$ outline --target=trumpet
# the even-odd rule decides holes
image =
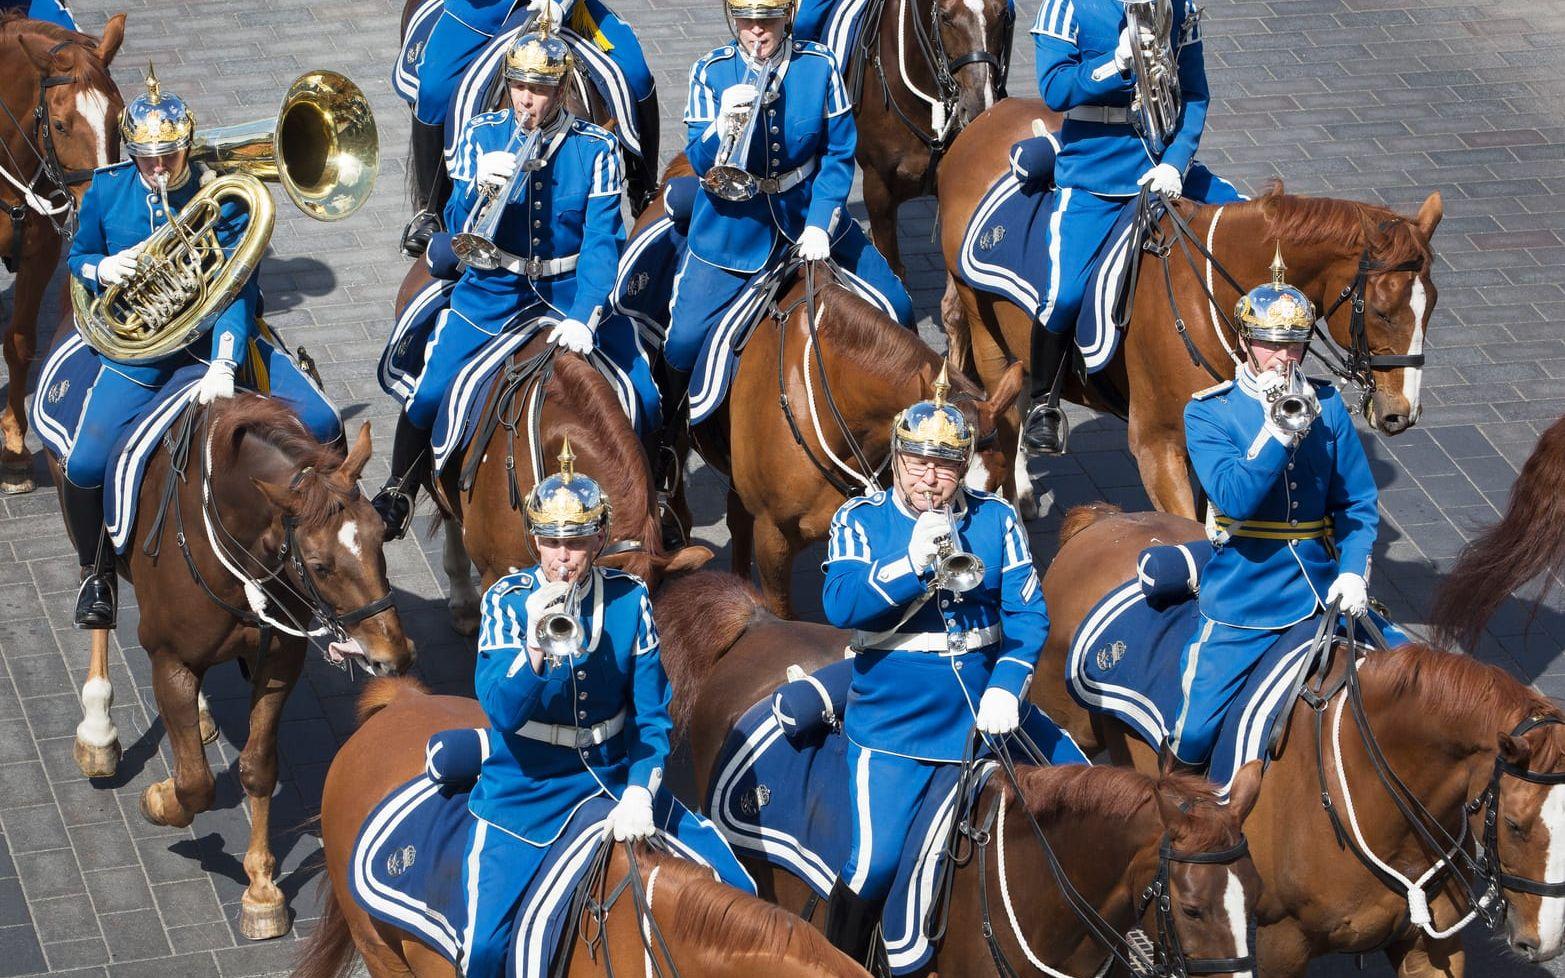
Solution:
[[[954,593],[960,601],[960,595],[977,587],[982,583],[986,570],[983,560],[974,554],[959,549],[952,509],[949,504],[941,510],[952,530],[938,540],[935,568],[935,587]]]
[[[745,169],[744,164],[751,148],[755,131],[772,80],[776,58],[758,66],[750,63],[743,83],[754,86],[757,93],[742,123],[723,132],[712,166],[702,178],[702,187],[724,200],[738,202],[753,199],[758,189],[758,179]]]
[[[1177,127],[1181,104],[1181,95],[1171,36],[1173,15],[1171,0],[1124,0],[1135,74],[1133,106],[1141,133],[1162,151]],[[1141,43],[1144,36],[1152,36],[1153,42],[1146,44]]]
[[[1268,391],[1268,414],[1272,424],[1288,433],[1298,434],[1308,430],[1320,413],[1319,401],[1312,387],[1306,382],[1300,382],[1298,374],[1290,365],[1287,388]]]
[[[486,270],[498,268],[502,260],[502,251],[494,241],[506,207],[513,199],[520,183],[526,179],[526,175],[542,167],[544,162],[540,155],[542,126],[536,124],[527,134],[517,155],[517,165],[510,179],[499,189],[485,183],[480,190],[482,197],[477,215],[469,230],[454,235],[451,242],[452,250],[459,260],[471,267]]]
[[[572,587],[563,609],[542,616],[535,627],[534,641],[543,653],[545,662],[552,668],[572,660],[580,651],[584,635],[578,614],[576,588]]]

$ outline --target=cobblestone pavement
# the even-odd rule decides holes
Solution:
[[[1202,158],[1253,192],[1278,175],[1293,189],[1413,206],[1434,188],[1446,195],[1425,415],[1419,427],[1395,439],[1367,438],[1387,518],[1376,560],[1376,589],[1405,621],[1420,621],[1438,568],[1504,503],[1510,483],[1541,429],[1565,411],[1561,275],[1565,250],[1565,2],[1454,2],[1443,0],[1209,0],[1204,28],[1214,101]],[[102,785],[84,782],[70,758],[86,644],[67,624],[75,577],[52,492],[0,499],[0,974],[243,976],[288,972],[318,912],[314,836],[297,828],[314,812],[333,747],[350,732],[353,684],[316,662],[288,705],[280,739],[284,774],[274,820],[282,883],[297,916],[293,938],[250,945],[235,931],[247,821],[232,765],[245,733],[246,691],[234,666],[214,670],[207,685],[223,735],[208,753],[219,775],[217,806],[186,830],[151,829],[136,813],[138,792],[167,774],[168,756],[150,696],[146,655],[129,643],[114,653],[115,717],[127,749],[119,777]],[[114,73],[129,92],[150,60],[167,87],[187,95],[207,125],[268,116],[285,85],[302,69],[323,65],[350,73],[373,97],[385,147],[381,184],[371,205],[348,223],[315,225],[284,205],[263,279],[271,322],[319,358],[329,391],[351,420],[371,419],[384,447],[395,411],[373,380],[395,288],[406,266],[394,247],[406,211],[402,189],[407,112],[388,89],[398,10],[389,0],[233,2],[229,0],[79,0],[82,26],[96,32],[113,11],[129,6],[128,34]],[[1066,506],[1103,497],[1134,508],[1145,504],[1119,423],[1077,411],[1071,455],[1035,469],[1046,512],[1032,527],[1039,558],[1051,553],[1053,531]],[[474,652],[445,622],[436,539],[394,544],[389,555],[403,618],[420,647],[422,676],[441,690],[469,691]],[[667,133],[675,129],[689,63],[720,40],[724,30],[715,0],[619,0],[616,6],[639,28],[658,73]],[[1523,604],[1506,607],[1478,652],[1555,695],[1565,695],[1565,608],[1555,599],[1530,624]],[[927,336],[943,279],[930,234],[933,206],[921,201],[905,208],[904,248]],[[719,495],[698,475],[699,537],[727,552]],[[1540,975],[1546,972],[1498,957],[1475,936],[1475,975]],[[1024,29],[1017,34],[1015,89],[1030,94],[1033,57]],[[806,558],[799,573],[806,615],[816,572]],[[1315,974],[1348,973],[1348,960],[1318,963]],[[119,629],[122,643],[135,637],[133,610]],[[383,478],[384,460],[375,461],[366,481]],[[1022,0],[1024,28],[1037,4]]]

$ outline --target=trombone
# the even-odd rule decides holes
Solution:
[[[542,167],[544,162],[540,157],[542,125],[535,125],[527,134],[517,155],[516,169],[503,187],[495,188],[486,184],[480,190],[482,197],[478,213],[469,230],[454,235],[451,242],[452,249],[457,258],[469,266],[483,270],[492,270],[499,267],[504,253],[494,241],[507,205],[511,203],[519,186],[528,174]],[[517,133],[513,133],[508,149],[515,140]]]
[[[712,166],[701,180],[703,188],[722,199],[735,202],[747,201],[756,195],[759,185],[757,178],[745,168],[745,163],[751,149],[762,106],[766,101],[778,60],[775,56],[758,67],[747,58],[747,73],[742,83],[752,85],[756,90],[756,96],[749,109],[742,124],[721,134],[721,140]]]

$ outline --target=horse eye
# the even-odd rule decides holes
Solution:
[[[1504,820],[1508,830],[1514,834],[1518,835],[1522,835],[1522,829],[1520,825],[1514,818],[1507,816]]]
[[[320,576],[328,575],[332,572],[332,568],[324,562],[317,560],[313,560],[309,562],[309,568],[312,574]]]
[[[1181,905],[1182,913],[1188,918],[1194,920],[1200,920],[1203,916],[1203,912],[1200,907],[1187,905]]]
[[[57,131],[61,133],[66,133],[66,127],[62,120],[56,120],[53,125]]]

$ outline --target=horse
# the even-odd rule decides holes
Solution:
[[[902,203],[933,191],[937,169],[960,130],[1004,96],[1015,17],[1006,0],[871,0],[863,17],[860,36],[844,73],[853,89],[858,138],[856,157],[863,172],[863,191],[873,242],[900,278],[905,276],[898,238],[897,210]]]
[[[1198,515],[1184,451],[1183,410],[1194,391],[1233,377],[1236,353],[1226,317],[1243,289],[1267,281],[1275,243],[1281,243],[1290,279],[1322,310],[1332,343],[1323,339],[1315,351],[1335,372],[1367,391],[1359,405],[1372,427],[1389,436],[1407,430],[1421,415],[1421,358],[1437,296],[1430,242],[1444,212],[1440,192],[1431,193],[1410,220],[1374,204],[1285,194],[1280,183],[1256,200],[1221,206],[1178,204],[1174,208],[1190,237],[1167,215],[1155,229],[1165,268],[1148,269],[1157,256],[1144,256],[1130,321],[1115,359],[1088,384],[1073,378],[1064,391],[1067,398],[1127,417],[1129,444],[1153,507],[1190,518]],[[1057,129],[1059,117],[1038,100],[1007,99],[966,128],[951,149],[964,165],[942,169],[939,184],[939,219],[949,282],[941,313],[956,366],[973,370],[985,385],[1016,361],[1029,362],[1033,328],[1031,313],[967,286],[956,274],[964,232],[979,200],[1009,166],[1008,151],[1015,142],[1032,135],[1035,119]],[[1008,453],[1016,443],[1015,417],[1003,419],[1001,436]]]
[[[360,729],[341,747],[329,770],[323,791],[320,826],[328,883],[323,918],[308,944],[293,978],[340,978],[348,973],[356,950],[372,977],[450,978],[461,973],[414,935],[369,917],[349,893],[350,859],[361,824],[383,798],[423,770],[425,744],[432,734],[449,728],[483,726],[487,722],[476,700],[428,694],[412,679],[377,679],[366,688],[359,701]],[[748,978],[760,969],[779,978],[868,978],[866,973],[790,914],[713,880],[710,873],[687,862],[640,850],[633,868],[623,847],[616,847],[602,885],[614,892],[633,870],[651,908],[647,924],[628,898],[615,900],[605,908],[605,918],[590,953],[578,953],[573,941],[564,974],[571,978],[604,975],[634,973],[672,965],[673,973],[704,978]],[[656,934],[663,942],[656,953],[645,950]]]
[[[1351,690],[1330,694],[1318,709],[1295,705],[1245,828],[1263,885],[1257,955],[1266,976],[1303,976],[1311,959],[1328,953],[1384,950],[1400,976],[1460,976],[1466,967],[1458,931],[1469,911],[1503,925],[1508,948],[1532,963],[1552,959],[1565,949],[1565,895],[1545,878],[1565,883],[1557,854],[1565,840],[1565,712],[1497,667],[1429,646],[1410,645],[1367,654],[1355,669],[1364,709],[1362,727],[1355,721]],[[1114,718],[1086,712],[1069,696],[1062,681],[1075,632],[1102,596],[1136,575],[1138,552],[1150,545],[1200,540],[1201,525],[1163,512],[1125,514],[1106,504],[1072,509],[1060,528],[1061,546],[1042,583],[1053,626],[1042,657],[1031,695],[1090,752],[1106,747],[1116,760],[1155,771],[1157,754]],[[1428,929],[1413,924],[1404,881],[1419,880],[1450,845],[1445,875],[1431,874],[1427,890]],[[1339,648],[1322,689],[1341,689],[1346,657]],[[1486,907],[1474,907],[1459,880],[1493,893]],[[1371,757],[1371,742],[1384,757],[1384,769]],[[1397,807],[1386,796],[1399,784]]]
[[[0,413],[0,494],[27,493],[34,489],[32,454],[26,446],[28,370],[35,356],[38,315],[44,292],[58,264],[64,242],[74,230],[75,213],[95,168],[114,162],[119,156],[118,120],[124,102],[108,70],[124,39],[125,13],[112,16],[99,39],[25,17],[19,10],[0,13],[0,103],[8,120],[0,128],[0,203],[9,213],[9,221],[0,221],[0,260],[15,276],[11,315],[5,332],[4,355],[9,381],[5,407]]]
[[[1558,577],[1565,558],[1565,464],[1565,417],[1545,429],[1512,487],[1504,516],[1465,546],[1436,591],[1431,621],[1437,642],[1474,648],[1484,627],[1505,600],[1530,581],[1543,576],[1546,589]]]
[[[1112,953],[1093,937],[1085,917],[1064,898],[1032,829],[1040,826],[1071,884],[1115,936],[1141,925],[1158,935],[1162,953],[1192,967],[1204,958],[1211,971],[1191,967],[1190,973],[1250,973],[1248,925],[1260,890],[1239,833],[1260,784],[1259,764],[1246,771],[1228,806],[1218,806],[1211,785],[1182,773],[1154,777],[1111,767],[1064,765],[1040,768],[1019,766],[1014,784],[995,773],[972,809],[971,857],[955,866],[943,936],[926,968],[937,974],[1022,973],[1028,964],[1046,973],[1101,974]],[[778,620],[747,581],[729,575],[704,572],[671,580],[654,600],[662,652],[673,690],[671,713],[690,745],[698,788],[704,795],[721,747],[739,717],[780,683],[785,665],[798,664],[809,672],[841,659],[850,634],[825,625]],[[746,860],[764,895],[783,907],[813,906],[816,902],[801,879],[762,862]],[[1144,893],[1158,883],[1179,910],[1176,917],[1153,922]],[[989,899],[1004,907],[1001,921],[991,920]],[[1164,845],[1186,858],[1159,862]],[[1013,904],[1011,894],[1023,880],[1027,897]]]
[[[463,635],[477,634],[480,591],[474,587],[471,573],[475,566],[483,590],[500,578],[535,561],[519,504],[534,484],[549,474],[566,437],[576,456],[576,470],[597,480],[613,506],[602,563],[635,573],[653,587],[666,574],[696,569],[714,556],[707,547],[685,546],[671,552],[664,548],[659,504],[646,452],[611,386],[593,365],[575,353],[557,352],[540,334],[512,356],[499,375],[515,375],[517,384],[495,383],[479,416],[498,416],[495,424],[448,460],[432,492],[445,525],[443,563],[450,582],[449,610],[453,627]],[[416,261],[409,269],[398,296],[398,314],[430,280],[426,264]],[[525,407],[542,384],[535,430]],[[535,445],[533,430],[543,436]]]
[[[241,394],[203,409],[187,408],[178,436],[164,441],[146,467],[130,546],[119,571],[133,583],[140,611],[138,641],[151,658],[154,697],[174,755],[174,776],[147,787],[140,796],[140,812],[152,824],[183,828],[214,803],[215,785],[203,746],[197,699],[208,668],[239,658],[253,685],[247,740],[239,757],[239,779],[251,803],[251,833],[243,864],[249,881],[241,902],[240,932],[252,940],[282,936],[290,923],[285,898],[273,879],[277,865],[268,840],[271,800],[277,781],[277,733],[284,702],[302,672],[310,632],[325,632],[331,639],[329,654],[380,672],[402,672],[414,656],[392,600],[382,549],[382,523],[356,485],[373,447],[367,423],[345,456],[317,444],[286,405],[253,394]],[[87,778],[113,777],[122,749],[109,711],[114,695],[108,678],[108,630],[94,630],[90,671],[81,693],[84,715],[74,746],[78,765]]]

